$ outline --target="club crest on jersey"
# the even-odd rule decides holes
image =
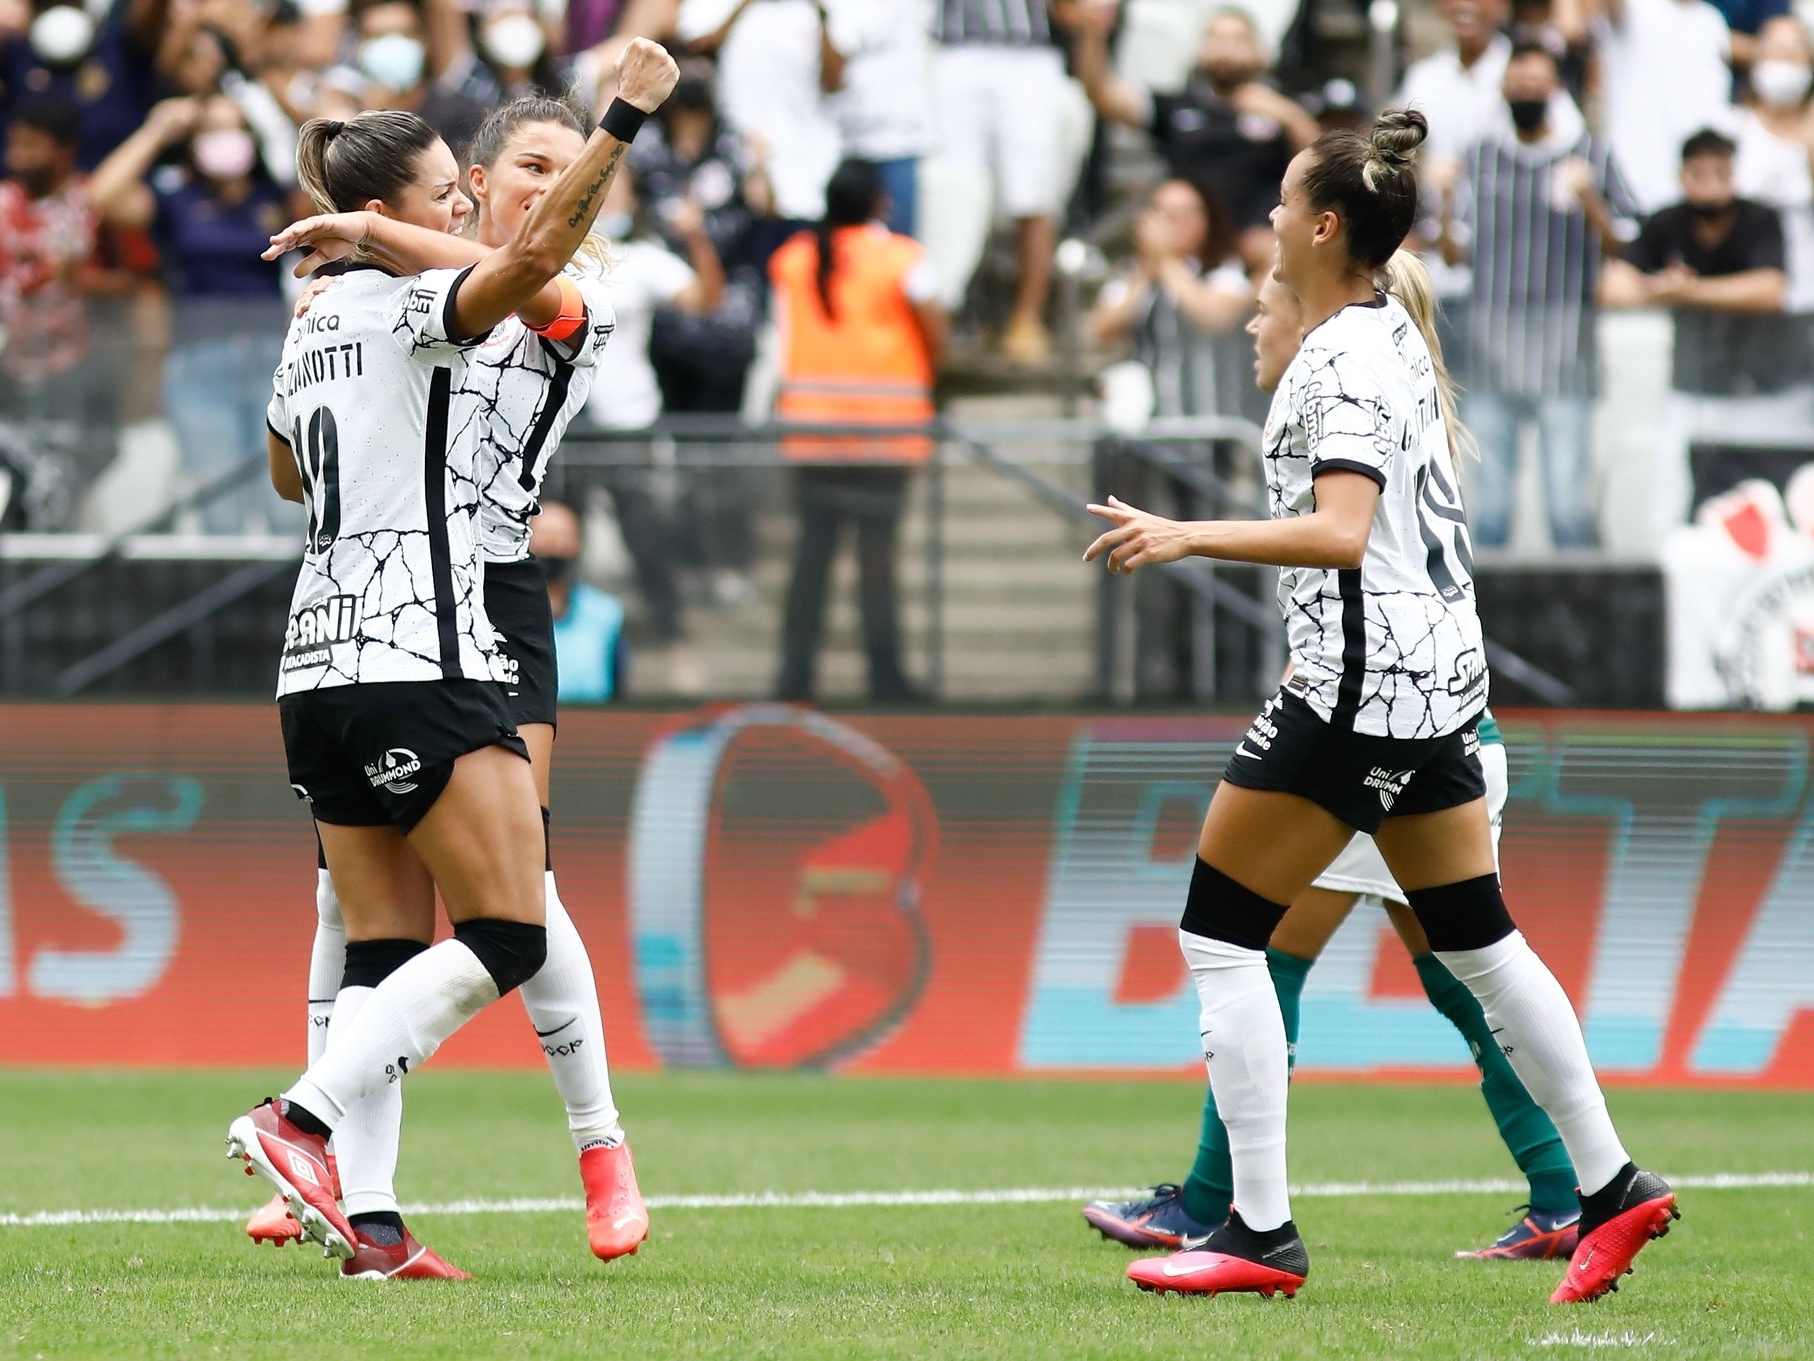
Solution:
[[[333,647],[354,641],[360,617],[359,600],[355,595],[343,594],[316,602],[292,613],[287,624],[281,668],[285,672],[329,665]]]
[[[1393,771],[1379,767],[1373,767],[1363,781],[1364,787],[1377,790],[1383,808],[1389,812],[1397,797],[1408,785],[1414,775],[1414,770]]]
[[[373,789],[382,788],[393,794],[401,795],[414,792],[418,786],[409,779],[421,770],[423,763],[413,750],[399,747],[387,750],[380,762],[365,764],[364,770]]]

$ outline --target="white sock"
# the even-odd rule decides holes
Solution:
[[[327,1049],[330,1021],[344,972],[346,936],[340,905],[327,869],[318,869],[316,901],[317,923],[311,955],[308,984],[308,1062],[312,1065]]]
[[[1583,1194],[1603,1189],[1629,1159],[1608,1114],[1604,1098],[1589,1060],[1578,1018],[1563,988],[1518,931],[1485,949],[1437,952],[1437,958],[1474,993],[1510,1064],[1531,1095],[1556,1126],[1576,1170]]]
[[[399,1150],[402,1113],[402,1089],[400,1084],[386,1084],[352,1105],[334,1131],[334,1142],[343,1201],[348,1215],[385,1211],[398,1212],[394,1183]],[[331,1031],[335,1036],[348,1029],[375,993],[371,987],[353,986],[339,991]]]
[[[552,870],[545,875],[547,954],[543,967],[519,989],[527,1013],[544,1051],[555,1084],[566,1106],[570,1129],[577,1149],[618,1142],[623,1138],[610,1086],[604,1035],[595,978],[586,947],[558,895]]]
[[[356,1016],[344,1026],[331,1027],[328,1049],[284,1095],[331,1127],[339,1126],[355,1102],[397,1081],[436,1052],[441,1043],[500,995],[495,983],[475,953],[457,939],[448,939],[410,959],[375,988]]]
[[[1233,1174],[1233,1204],[1248,1227],[1261,1231],[1277,1228],[1290,1219],[1286,1171],[1286,1115],[1289,1067],[1282,1015],[1263,952],[1179,930],[1180,944],[1201,1000],[1200,1026],[1206,1063],[1218,1111],[1227,1130]]]

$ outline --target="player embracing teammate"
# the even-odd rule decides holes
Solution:
[[[585,393],[580,377],[609,333],[609,303],[569,265],[585,243],[611,177],[642,119],[671,91],[678,71],[659,46],[637,39],[620,60],[620,93],[589,140],[558,106],[508,107],[493,117],[491,158],[474,177],[493,250],[447,236],[466,211],[452,155],[426,124],[404,113],[305,126],[300,159],[306,183],[329,216],[307,220],[274,240],[274,250],[311,245],[319,257],[361,259],[293,324],[271,409],[273,480],[305,501],[310,522],[278,689],[291,782],[311,803],[324,858],[310,1005],[336,994],[326,1040],[292,1088],[232,1123],[228,1151],[273,1182],[304,1233],[345,1261],[347,1275],[454,1275],[403,1228],[391,1186],[401,1109],[396,1084],[480,1008],[534,979],[524,998],[536,1029],[569,1036],[549,1054],[581,1153],[593,1250],[605,1258],[634,1250],[648,1224],[610,1094],[591,966],[554,890],[546,852],[547,767],[553,739],[553,667],[545,591],[530,588],[525,529],[546,460]],[[431,947],[437,888],[455,929],[453,939]],[[348,1199],[343,1212],[326,1142],[334,1138]]]
[[[1613,1127],[1568,996],[1516,929],[1500,891],[1478,747],[1488,684],[1467,536],[1435,359],[1410,315],[1374,282],[1417,216],[1415,157],[1428,129],[1420,113],[1388,110],[1367,133],[1329,132],[1291,161],[1272,220],[1280,244],[1276,280],[1297,296],[1305,335],[1275,394],[1262,448],[1272,516],[1268,522],[1172,523],[1114,500],[1091,509],[1114,525],[1087,550],[1117,573],[1191,556],[1276,565],[1294,670],[1237,747],[1205,818],[1179,937],[1200,998],[1203,1048],[1217,1107],[1227,1130],[1234,1188],[1229,1216],[1198,1247],[1129,1272],[1149,1290],[1295,1292],[1309,1274],[1308,1254],[1290,1215],[1285,1161],[1288,1055],[1284,1025],[1265,952],[1279,921],[1360,831],[1371,835],[1439,961],[1473,993],[1510,1066],[1559,1131],[1582,1191],[1578,1243],[1553,1302],[1589,1301],[1607,1292],[1677,1211],[1668,1184],[1633,1165]]]

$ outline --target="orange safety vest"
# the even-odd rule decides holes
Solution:
[[[931,359],[903,285],[924,254],[917,241],[870,226],[838,228],[832,242],[837,265],[830,284],[837,317],[827,317],[817,283],[818,249],[814,235],[803,231],[789,240],[770,258],[770,279],[784,303],[781,313],[781,380],[776,412],[780,419],[819,423],[911,425],[929,422],[933,416]],[[781,441],[785,457],[800,460],[919,462],[930,456],[931,440],[915,436],[864,440],[853,437],[794,436]]]

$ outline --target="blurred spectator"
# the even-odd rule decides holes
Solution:
[[[25,494],[15,502],[14,526],[39,530],[65,528],[78,491],[96,476],[112,458],[119,375],[93,364],[85,293],[111,283],[95,263],[96,225],[75,172],[81,114],[73,105],[49,100],[24,104],[14,112],[6,137],[6,179],[0,182],[0,411],[21,438],[20,446],[0,454],[12,476],[23,481]]]
[[[1207,197],[1186,181],[1169,179],[1154,190],[1134,226],[1135,255],[1131,271],[1104,286],[1090,319],[1096,341],[1106,344],[1132,339],[1135,359],[1150,375],[1153,414],[1164,416],[1215,415],[1217,389],[1213,337],[1236,330],[1252,307],[1254,293],[1240,261],[1229,254],[1229,227]]]
[[[1515,46],[1538,46],[1548,51],[1555,60],[1563,87],[1579,105],[1585,100],[1591,59],[1591,32],[1583,0],[1514,0],[1509,35]]]
[[[623,42],[636,35],[665,40],[674,34],[681,0],[565,0],[563,51],[580,52],[614,38]]]
[[[1749,101],[1740,112],[1736,129],[1735,184],[1739,195],[1776,209],[1782,222],[1788,279],[1786,310],[1799,318],[1805,327],[1814,328],[1814,177],[1811,173],[1811,156],[1814,152],[1814,112],[1809,99],[1814,62],[1806,29],[1795,18],[1779,17],[1764,22],[1757,35],[1756,57],[1748,73]]]
[[[601,357],[586,411],[589,422],[610,430],[643,430],[662,415],[661,393],[648,355],[655,309],[666,304],[699,314],[716,308],[723,289],[723,274],[698,206],[688,204],[669,223],[687,244],[690,263],[669,252],[647,229],[632,171],[620,169],[607,192],[596,229],[612,241],[607,277],[615,315],[615,330]],[[684,641],[684,619],[677,579],[674,477],[648,459],[639,465],[609,467],[605,479],[654,634],[667,650],[670,688],[680,694],[697,693],[704,686],[697,659]]]
[[[1671,308],[1675,324],[1670,405],[1665,421],[1666,433],[1652,477],[1654,521],[1659,543],[1670,528],[1687,521],[1692,509],[1691,445],[1700,438],[1725,443],[1808,428],[1814,421],[1814,400],[1810,399],[1807,333],[1782,312],[1787,290],[1783,230],[1776,210],[1736,196],[1733,168],[1735,144],[1717,131],[1701,130],[1682,146],[1681,200],[1650,217],[1622,261],[1608,261],[1602,281],[1602,299],[1608,306]]]
[[[849,425],[915,425],[933,418],[932,384],[948,328],[931,263],[917,242],[886,230],[886,193],[874,164],[849,159],[838,167],[827,189],[827,214],[812,234],[795,236],[770,261],[781,354],[778,416],[784,420]],[[800,525],[784,612],[778,699],[811,700],[832,561],[845,523],[854,525],[870,697],[884,702],[918,698],[902,667],[895,568],[897,537],[912,468],[931,453],[925,438],[792,437],[782,449],[795,464],[795,486]]]
[[[530,0],[485,0],[470,6],[463,0],[424,0],[430,33],[429,51],[437,85],[455,91],[487,109],[538,90],[558,94],[570,92],[585,109],[601,112],[608,102],[606,90],[615,83],[614,61],[630,35],[620,31],[588,46],[565,47],[565,24]],[[624,16],[652,26],[663,22],[656,10],[645,3],[642,14]]]
[[[436,130],[462,160],[474,133],[488,112],[491,104],[437,78],[442,72],[430,70],[423,10],[410,0],[378,0],[359,11],[355,55],[358,91],[365,108],[403,109],[418,114]]]
[[[1066,77],[1044,0],[939,0],[933,24],[934,55],[933,76],[942,155],[986,168],[993,178],[995,203],[1018,223],[1018,277],[1011,312],[1002,340],[1003,352],[1019,363],[1041,362],[1051,353],[1051,339],[1042,318],[1049,287],[1063,193],[1060,140],[1055,131],[1061,121]]]
[[[1320,130],[1313,115],[1267,83],[1268,58],[1252,18],[1239,8],[1219,9],[1208,20],[1197,54],[1197,66],[1186,89],[1178,95],[1155,95],[1114,77],[1105,37],[1116,6],[1097,4],[1079,10],[1075,59],[1079,77],[1101,117],[1150,130],[1174,177],[1214,188],[1233,214],[1239,255],[1256,278],[1271,269],[1275,247],[1268,216],[1278,201],[1279,182],[1294,152],[1315,140]]]
[[[834,44],[845,60],[842,86],[833,100],[845,155],[875,162],[890,200],[889,229],[901,235],[916,235],[918,203],[917,170],[919,159],[934,148],[935,138],[930,89],[930,49],[924,0],[833,0],[831,32]]]
[[[287,195],[264,173],[256,143],[239,107],[224,95],[204,99],[178,98],[157,104],[144,125],[97,168],[88,185],[89,202],[99,215],[120,225],[149,226],[158,245],[163,282],[173,301],[172,339],[164,371],[165,411],[177,433],[189,472],[209,481],[250,460],[262,460],[265,447],[264,415],[288,320],[278,265],[259,256],[288,218]],[[203,524],[212,533],[265,532],[290,519],[261,475],[208,502],[202,509]],[[175,163],[159,165],[171,152],[179,153]]]
[[[558,675],[558,700],[595,703],[622,697],[628,657],[623,638],[624,612],[621,601],[579,579],[576,570],[584,548],[580,521],[574,511],[559,501],[542,501],[540,511],[530,524],[530,548],[546,579],[552,613]]]
[[[755,257],[762,262],[791,233],[809,225],[823,214],[825,185],[839,157],[839,134],[826,94],[841,87],[844,62],[832,42],[827,11],[816,0],[683,0],[677,32],[693,52],[718,58],[717,103],[727,123],[742,139],[751,161],[762,168],[772,196],[767,221],[756,224]]]
[[[1468,258],[1473,263],[1468,311],[1475,374],[1464,399],[1463,418],[1479,442],[1481,463],[1468,519],[1476,546],[1501,547],[1508,540],[1520,436],[1527,423],[1537,427],[1553,545],[1560,547],[1587,546],[1597,538],[1589,491],[1593,403],[1597,392],[1596,297],[1603,253],[1614,258],[1634,230],[1635,207],[1607,148],[1590,134],[1579,110],[1562,86],[1558,64],[1548,48],[1528,46],[1515,49],[1504,76],[1504,113],[1467,155],[1458,183],[1441,171],[1431,176],[1444,196],[1442,250],[1452,264]]]
[[[1502,87],[1513,44],[1502,30],[1510,16],[1507,0],[1438,0],[1437,7],[1450,28],[1451,43],[1408,67],[1393,102],[1425,113],[1431,127],[1421,155],[1425,166],[1461,159],[1496,118],[1503,100]]]
[[[139,127],[156,97],[154,59],[160,32],[169,15],[169,0],[121,0],[99,7],[35,0],[31,7],[34,16],[26,33],[0,41],[0,130],[25,101],[52,99],[76,106],[82,114],[76,168],[89,171]]]
[[[1457,177],[1461,161],[1502,109],[1504,76],[1513,45],[1501,30],[1508,16],[1507,0],[1438,0],[1438,7],[1450,29],[1452,44],[1409,66],[1393,103],[1419,109],[1428,118],[1431,129],[1420,156],[1426,175]],[[1438,325],[1449,370],[1465,380],[1471,369],[1466,312],[1471,291],[1470,272],[1465,264],[1450,264],[1437,253],[1431,253],[1428,265],[1439,304]],[[1434,238],[1438,226],[1432,218],[1424,224],[1425,233]],[[1437,195],[1429,195],[1425,208],[1433,208]]]
[[[1731,90],[1729,31],[1721,12],[1705,0],[1585,0],[1595,18],[1600,68],[1603,131],[1641,211],[1651,213],[1678,199],[1678,155],[1685,139],[1701,128],[1722,126],[1728,119]]]

